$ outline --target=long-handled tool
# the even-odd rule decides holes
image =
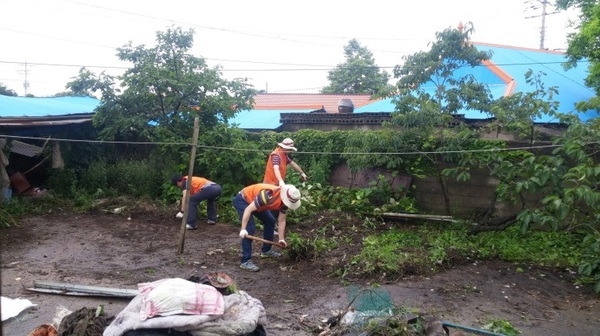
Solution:
[[[264,243],[269,244],[280,247],[281,248],[285,248],[285,246],[284,245],[277,242],[268,240],[258,237],[250,235],[246,235],[245,238],[246,238]]]

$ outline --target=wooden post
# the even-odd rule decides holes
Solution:
[[[61,154],[60,143],[57,141],[53,141],[52,144],[52,168],[59,169],[63,169],[64,167],[64,161]]]
[[[184,249],[185,235],[186,230],[187,216],[189,212],[189,205],[190,193],[191,181],[193,174],[196,152],[198,142],[199,126],[199,117],[196,116],[194,120],[193,142],[188,173],[188,179],[186,185],[186,190],[184,202],[184,213],[181,224],[178,254],[182,254]]]
[[[10,181],[6,168],[9,164],[9,160],[8,159],[4,153],[2,148],[0,148],[0,205],[5,202],[5,193],[8,189],[10,185]]]

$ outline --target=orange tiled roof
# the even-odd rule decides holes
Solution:
[[[307,93],[298,93],[294,94],[288,93],[261,93],[253,97],[255,101],[254,106],[254,110],[305,110],[309,109],[316,110],[323,108],[330,113],[338,113],[338,104],[341,99],[352,99],[355,109],[373,102],[370,95],[362,94],[357,95],[347,94],[329,94]]]

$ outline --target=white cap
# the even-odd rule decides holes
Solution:
[[[299,190],[294,186],[289,184],[285,184],[281,189],[281,198],[283,202],[289,209],[294,210],[298,209],[301,204],[301,194]]]
[[[297,150],[294,146],[294,142],[293,140],[289,138],[285,138],[281,143],[278,143],[278,146],[285,149],[290,150],[297,151]]]

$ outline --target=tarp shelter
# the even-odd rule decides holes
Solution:
[[[52,167],[61,168],[63,164],[60,154],[60,148],[58,142],[52,141],[56,134],[85,124],[90,124],[96,108],[101,102],[97,99],[90,97],[67,96],[63,97],[47,97],[43,98],[31,97],[17,97],[0,95],[0,150],[8,152],[6,147],[10,147],[10,152],[28,157],[38,156],[46,145],[52,146]],[[5,179],[8,175],[6,170],[10,163],[7,157],[2,157],[0,167],[1,189],[0,200],[10,194]],[[42,144],[34,144],[29,137],[43,138]]]

